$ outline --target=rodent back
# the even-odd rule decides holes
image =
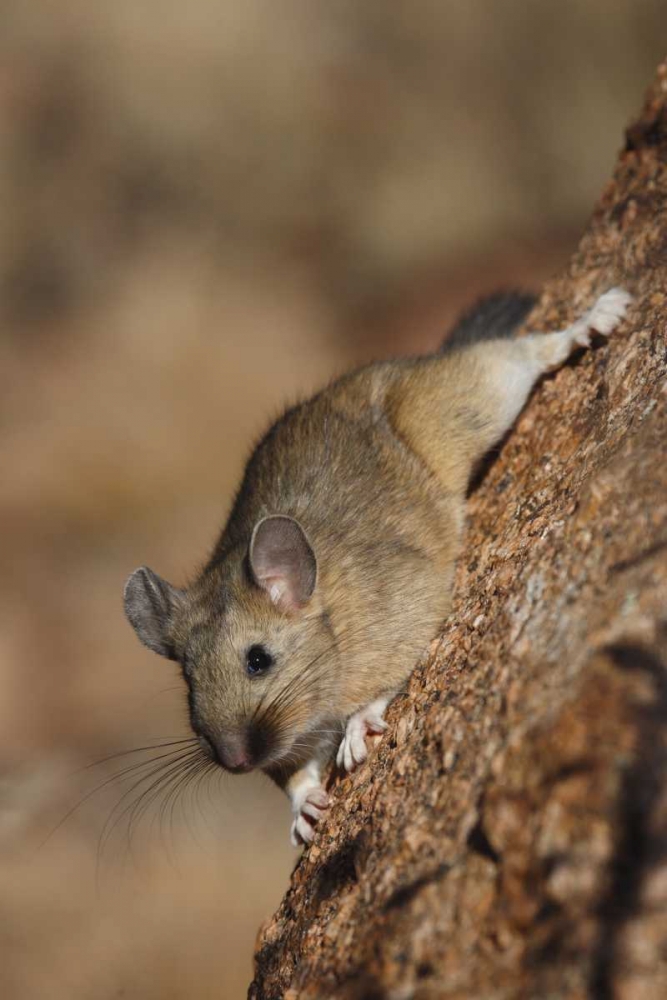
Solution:
[[[312,627],[317,615],[326,615],[337,645],[338,669],[345,682],[339,690],[342,711],[351,710],[377,687],[377,669],[405,673],[405,664],[418,653],[445,613],[450,569],[458,530],[438,486],[425,466],[394,431],[386,404],[388,395],[402,364],[377,364],[340,380],[312,400],[287,412],[269,431],[251,456],[226,528],[203,576],[223,582],[231,573],[242,579],[239,554],[246,552],[256,524],[266,516],[284,514],[298,521],[313,547],[317,564],[316,608],[308,616],[294,616],[291,626],[297,634]],[[445,537],[450,536],[447,565],[440,558]]]
[[[381,363],[339,380],[311,400],[286,412],[269,430],[250,457],[227,524],[216,545],[207,569],[221,563],[235,547],[247,548],[255,525],[268,514],[284,514],[299,520],[316,547],[318,561],[339,559],[349,550],[383,540],[399,540],[411,535],[414,520],[432,520],[429,504],[432,492],[427,471],[392,429],[386,410],[386,393],[394,378],[394,364]]]

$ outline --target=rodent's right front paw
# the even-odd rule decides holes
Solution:
[[[308,845],[313,839],[315,826],[323,816],[330,803],[329,797],[323,786],[317,786],[309,790],[296,809],[295,802],[295,817],[291,829],[291,841],[294,846]]]

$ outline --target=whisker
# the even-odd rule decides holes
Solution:
[[[154,788],[156,783],[162,782],[185,765],[190,758],[196,754],[199,747],[184,751],[183,756],[175,760],[172,759],[159,764],[146,774],[142,775],[121,797],[112,809],[102,830],[98,843],[98,863],[113,831],[134,802],[124,809],[117,815],[118,810],[130,795],[145,782],[155,778],[149,786],[141,792],[140,797],[149,793]]]
[[[200,762],[196,755],[180,762],[180,767],[175,767],[167,773],[160,776],[146,789],[142,791],[135,801],[129,805],[125,812],[129,811],[128,824],[128,839],[131,844],[132,829],[139,824],[153,802],[177,780],[185,773]]]
[[[311,659],[306,665],[297,681],[284,686],[278,694],[274,696],[265,711],[259,718],[263,721],[268,721],[275,717],[284,705],[292,703],[313,688],[309,682],[315,669],[325,657],[335,650],[337,654],[346,653],[344,642],[355,639],[366,631],[366,625],[357,628],[349,629]],[[264,694],[253,714],[253,718],[259,715],[267,699],[272,694],[269,688]],[[313,685],[316,680],[312,677]]]
[[[163,845],[171,861],[169,846],[163,838],[162,814],[166,799],[171,795],[173,790],[183,779],[184,775],[187,775],[202,763],[195,757],[182,762],[181,767],[172,769],[169,773],[159,776],[153,784],[139,795],[135,801],[126,807],[125,813],[129,813],[127,834],[128,848],[131,852],[133,831],[140,825],[142,819],[152,804],[162,794],[163,800],[159,812],[160,819],[159,828]],[[156,814],[150,824],[150,830],[156,821],[158,813]]]
[[[334,650],[340,651],[340,642],[334,641],[314,656],[304,668],[300,676],[295,683],[294,681],[289,685],[284,686],[277,696],[273,696],[270,707],[277,706],[287,697],[289,697],[293,689],[300,686],[317,664]],[[264,694],[255,710],[254,717],[260,712],[266,699],[271,693],[269,688]],[[363,630],[361,629],[348,630],[348,635],[352,635]]]
[[[203,765],[201,760],[194,762],[193,766],[186,770],[167,795],[167,801],[162,803],[165,813],[169,802],[169,826],[171,839],[174,840],[174,819],[176,806],[180,802],[188,831],[198,845],[201,846],[196,832],[191,822],[189,811],[183,807],[184,803],[185,792],[202,769]],[[163,812],[161,807],[160,818],[160,827],[162,826]]]
[[[149,766],[162,759],[171,759],[184,751],[180,749],[170,751],[165,754],[158,755],[144,761],[140,761],[118,771],[97,785],[78,800],[76,804],[70,808],[39,844],[36,850],[41,850],[66,822],[73,815],[90,799],[110,784],[121,779],[129,774]],[[111,759],[116,755],[111,755]]]
[[[78,771],[73,773],[79,773],[107,763],[112,760],[146,751],[158,749],[197,742],[195,736],[183,739],[161,742],[144,746],[116,752],[85,765]]]

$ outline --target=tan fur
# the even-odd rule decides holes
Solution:
[[[512,424],[540,375],[562,363],[576,346],[587,343],[592,325],[607,334],[622,316],[629,297],[617,289],[600,299],[592,311],[565,331],[510,340],[489,340],[423,359],[378,363],[345,377],[285,416],[272,428],[251,457],[229,521],[204,572],[188,591],[177,591],[148,571],[137,571],[126,591],[127,613],[145,644],[181,661],[188,684],[192,724],[209,751],[238,760],[246,753],[287,790],[309,788],[340,742],[347,719],[381,696],[397,692],[449,613],[454,565],[461,541],[466,490],[475,464]],[[262,577],[253,579],[251,537],[264,517],[275,530],[274,547],[262,552]],[[276,661],[264,676],[249,676],[246,667],[247,650],[259,643]],[[284,574],[275,592],[260,582]],[[298,836],[303,840],[303,816],[296,818]]]

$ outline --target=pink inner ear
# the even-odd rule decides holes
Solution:
[[[273,604],[285,610],[296,607],[296,603],[293,600],[287,579],[282,576],[267,576],[260,581],[262,586],[267,592]]]
[[[284,610],[293,610],[306,604],[313,592],[316,580],[316,563],[314,554],[300,524],[292,518],[281,515],[271,515],[258,523],[251,539],[249,555],[252,572],[256,583],[267,592],[274,605]]]

